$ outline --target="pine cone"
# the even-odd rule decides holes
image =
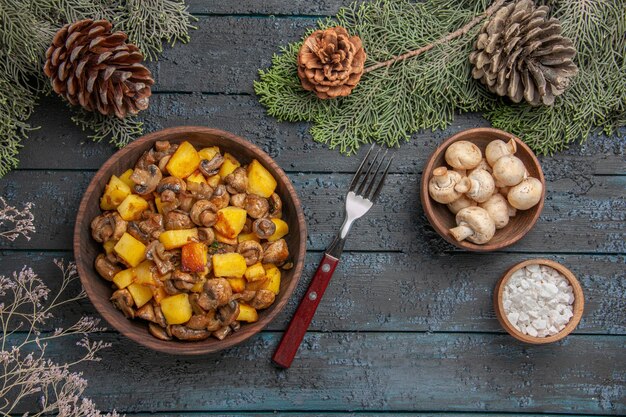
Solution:
[[[321,99],[332,98],[349,95],[360,80],[362,74],[366,56],[361,40],[358,36],[350,37],[345,28],[341,27],[334,27],[324,30],[318,30],[312,33],[304,42],[298,54],[298,75],[305,90],[312,91]]]
[[[553,105],[556,96],[562,94],[569,84],[571,77],[577,74],[577,68],[572,60],[576,52],[571,40],[561,35],[561,25],[557,19],[547,17],[549,9],[547,6],[535,7],[533,0],[519,0],[498,10],[494,16],[485,23],[474,45],[474,50],[468,58],[474,66],[472,76],[485,84],[490,91],[502,96],[508,96],[517,103],[524,99],[532,105]]]
[[[54,91],[66,99],[73,105],[79,104],[87,110],[123,118],[128,114],[135,114],[148,107],[151,87],[154,82],[148,69],[141,64],[143,56],[135,45],[126,43],[127,35],[122,32],[111,33],[112,24],[105,20],[94,21],[89,18],[65,26],[56,33],[52,44],[46,52],[45,74],[50,78]]]

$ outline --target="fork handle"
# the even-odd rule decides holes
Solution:
[[[276,350],[272,359],[277,366],[284,368],[289,368],[305,335],[323,295],[340,260],[326,253],[325,253],[310,284]]]

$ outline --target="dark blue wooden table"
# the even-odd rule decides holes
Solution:
[[[112,331],[96,336],[114,345],[103,352],[103,361],[81,369],[90,383],[86,393],[104,410],[116,409],[129,415],[275,415],[423,415],[452,416],[556,414],[603,415],[626,414],[626,167],[624,140],[599,136],[552,157],[541,158],[548,185],[545,209],[537,225],[520,243],[496,253],[474,254],[457,251],[434,233],[423,215],[417,194],[423,163],[440,141],[459,130],[488,124],[478,115],[462,115],[444,132],[422,132],[400,150],[380,204],[355,226],[337,272],[291,370],[278,370],[269,363],[271,356],[324,249],[341,223],[340,203],[360,157],[346,158],[310,140],[306,125],[279,123],[267,116],[252,92],[257,69],[267,67],[276,48],[297,39],[321,17],[334,14],[345,0],[288,1],[284,0],[190,1],[191,9],[198,19],[190,44],[166,50],[159,62],[151,64],[157,83],[145,120],[147,131],[184,124],[212,126],[239,134],[264,148],[288,173],[301,197],[309,229],[306,269],[301,284],[285,311],[266,331],[237,347],[214,355],[192,358],[169,356],[146,350]],[[34,201],[37,232],[30,241],[0,242],[2,274],[30,265],[42,276],[58,277],[52,258],[72,258],[71,236],[78,203],[95,171],[115,150],[108,145],[91,143],[69,120],[69,114],[56,98],[45,99],[32,120],[43,127],[32,134],[21,153],[21,167],[0,181],[0,194],[13,202]],[[561,342],[546,346],[525,346],[504,333],[495,319],[491,299],[496,280],[510,265],[532,257],[546,257],[563,263],[580,278],[586,297],[586,312],[576,332]],[[66,306],[57,319],[59,325],[73,322],[79,315],[96,314],[88,301]],[[74,340],[50,344],[52,359],[65,363],[75,356]]]

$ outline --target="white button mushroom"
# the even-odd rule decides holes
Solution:
[[[459,141],[451,144],[446,150],[445,155],[445,159],[448,164],[454,168],[460,170],[465,170],[474,168],[479,164],[482,158],[482,154],[479,148],[471,142],[467,141]]]
[[[496,161],[502,157],[508,155],[512,155],[516,153],[517,147],[516,143],[514,139],[510,139],[508,144],[501,140],[495,140],[490,142],[487,146],[485,150],[485,155],[488,163],[492,166],[496,163]]]
[[[462,192],[457,191],[455,188],[462,179],[463,177],[457,172],[450,170],[445,167],[439,167],[434,169],[432,173],[433,175],[429,182],[429,193],[432,198],[439,203],[446,204],[453,202],[461,196]]]
[[[493,220],[485,209],[477,207],[468,207],[461,210],[457,213],[456,218],[457,227],[450,229],[451,235],[458,241],[462,241],[466,239],[477,244],[483,244],[489,241],[495,235],[495,224]]]
[[[477,202],[471,199],[470,199],[464,195],[461,195],[458,199],[452,202],[447,205],[448,209],[454,214],[457,214],[461,209],[472,206],[476,206]]]
[[[489,214],[489,216],[493,219],[496,229],[500,229],[504,227],[508,224],[509,220],[509,205],[505,197],[498,193],[491,196],[488,200],[480,204],[479,206],[486,210]]]
[[[507,196],[508,202],[515,208],[521,210],[526,210],[536,205],[540,201],[543,189],[542,183],[538,179],[531,177],[527,178],[517,185],[511,188]]]
[[[499,158],[493,166],[493,176],[496,181],[496,186],[500,187],[505,186],[514,186],[520,183],[527,175],[526,169],[522,161],[518,158],[512,155],[507,155]]]
[[[467,187],[466,196],[479,203],[487,201],[492,196],[495,191],[495,185],[493,177],[487,171],[480,169],[471,172],[469,176],[462,180],[462,185],[457,189],[462,190],[462,187]]]
[[[474,171],[480,169],[482,169],[490,173],[492,173],[492,167],[490,166],[485,158],[482,158],[478,165],[476,167],[469,170],[467,172],[468,175],[472,173]]]

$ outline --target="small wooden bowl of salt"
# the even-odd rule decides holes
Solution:
[[[584,308],[584,298],[581,285],[572,272],[564,266],[556,262],[546,259],[532,259],[517,264],[510,268],[497,283],[494,294],[494,306],[497,318],[506,331],[516,339],[531,344],[546,344],[561,340],[572,332],[580,322]]]

